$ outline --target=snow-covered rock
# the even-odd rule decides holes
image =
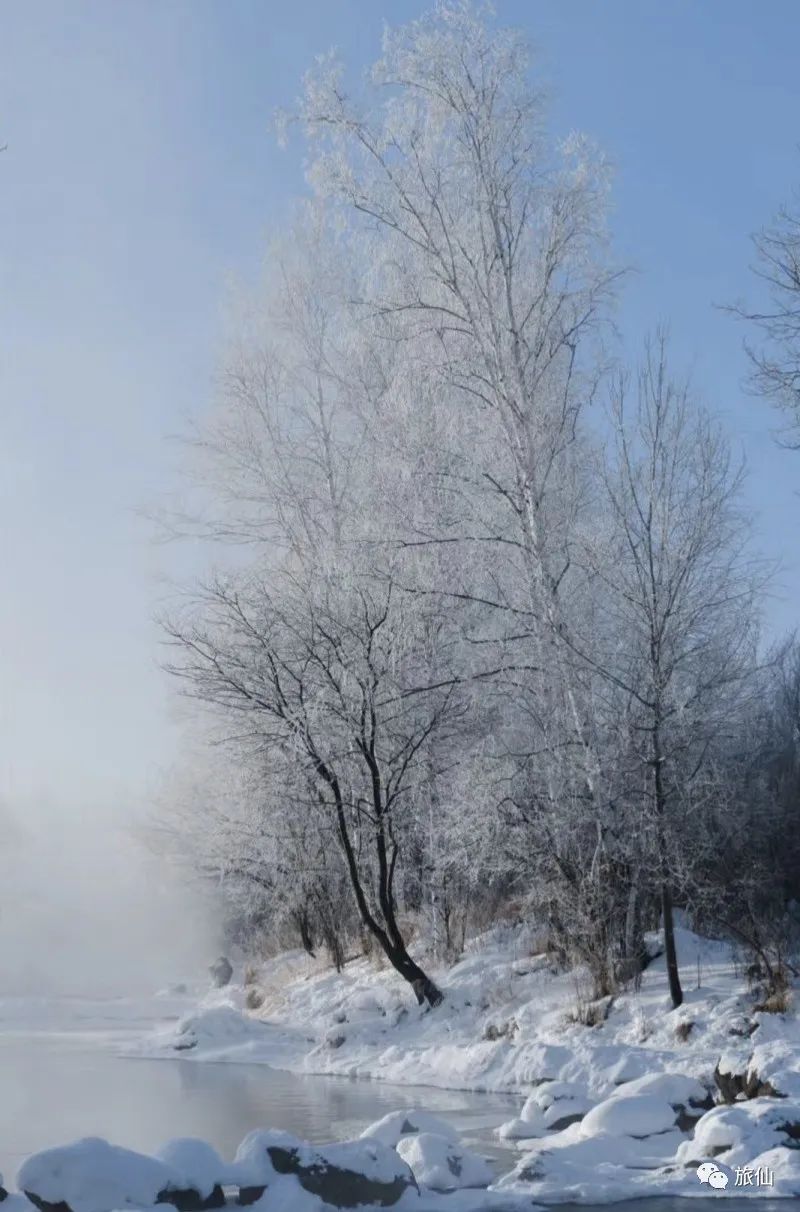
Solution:
[[[491,1169],[485,1159],[457,1144],[447,1137],[428,1132],[422,1132],[417,1134],[403,1137],[397,1145],[397,1153],[410,1167],[418,1184],[438,1192],[446,1192],[466,1188],[485,1188],[491,1183],[493,1176]]]
[[[657,1134],[672,1131],[676,1122],[676,1111],[667,1100],[654,1094],[644,1093],[623,1097],[619,1095],[610,1097],[589,1111],[580,1124],[581,1135],[587,1137],[629,1137],[641,1139]]]
[[[313,1146],[284,1132],[274,1131],[253,1131],[241,1142],[230,1172],[239,1184],[242,1202],[253,1203],[267,1187],[271,1190],[285,1178],[294,1179],[304,1191],[334,1207],[354,1207],[364,1204],[387,1206],[395,1204],[409,1187],[416,1186],[413,1174],[394,1149],[373,1138],[321,1146]]]
[[[22,1164],[17,1177],[17,1187],[28,1195],[49,1204],[66,1204],[74,1212],[113,1212],[120,1209],[148,1207],[157,1202],[164,1192],[181,1189],[183,1181],[181,1174],[161,1160],[113,1145],[100,1138],[86,1138],[66,1146],[49,1149],[31,1156]]]
[[[702,1106],[708,1100],[708,1089],[695,1078],[685,1074],[669,1072],[655,1072],[638,1078],[623,1085],[612,1097],[624,1098],[636,1095],[647,1094],[658,1097],[666,1101],[674,1107]]]
[[[367,1127],[361,1134],[361,1139],[374,1139],[391,1148],[396,1148],[402,1138],[420,1133],[429,1133],[445,1138],[454,1143],[458,1143],[459,1135],[455,1128],[446,1121],[435,1115],[422,1109],[413,1108],[400,1111],[392,1112]]]
[[[231,1005],[221,1005],[207,1008],[183,1018],[175,1027],[172,1048],[176,1051],[188,1051],[199,1046],[210,1048],[228,1048],[232,1045],[242,1045],[263,1036],[266,1031],[263,1025],[247,1017]]]
[[[634,1194],[658,1194],[670,1189],[662,1176],[683,1137],[675,1131],[658,1134],[641,1141],[629,1136],[580,1136],[584,1124],[576,1124],[560,1133],[537,1142],[523,1157],[514,1169],[495,1184],[493,1189],[551,1203],[589,1202],[597,1203],[628,1199]],[[685,1194],[692,1193],[687,1182]]]
[[[229,1176],[230,1168],[211,1145],[204,1141],[196,1138],[179,1138],[169,1141],[158,1149],[156,1156],[182,1177],[185,1188],[196,1191],[202,1200],[208,1200],[217,1195],[217,1201],[222,1194],[222,1187],[231,1180]]]
[[[505,1122],[496,1129],[496,1134],[499,1139],[507,1141],[521,1141],[535,1139],[545,1134],[547,1127],[544,1121],[544,1117],[540,1112],[539,1121],[518,1117]]]
[[[550,1131],[560,1131],[577,1122],[581,1121],[592,1108],[594,1104],[585,1098],[565,1098],[553,1102],[546,1110],[543,1117],[546,1128]]]
[[[233,968],[228,959],[224,956],[220,956],[209,968],[212,980],[217,988],[221,988],[229,984],[233,975]]]
[[[677,1153],[677,1161],[681,1164],[689,1164],[711,1158],[724,1161],[729,1166],[745,1165],[752,1166],[760,1155],[777,1148],[797,1147],[800,1142],[800,1103],[789,1099],[759,1098],[734,1104],[714,1107],[700,1118],[695,1126],[693,1137],[682,1144]]]

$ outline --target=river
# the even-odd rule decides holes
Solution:
[[[151,1151],[172,1137],[195,1135],[211,1142],[224,1157],[231,1158],[239,1142],[254,1127],[282,1128],[314,1143],[355,1136],[370,1122],[400,1107],[421,1106],[450,1120],[461,1132],[466,1143],[494,1159],[499,1172],[513,1164],[513,1156],[498,1147],[492,1129],[519,1111],[519,1097],[478,1094],[328,1077],[300,1076],[258,1065],[197,1063],[187,1059],[161,1060],[130,1059],[121,1054],[126,1042],[185,1007],[164,1002],[136,1003],[122,999],[89,1002],[81,999],[0,999],[0,1170],[10,1187],[21,1161],[35,1151],[93,1134],[141,1151]],[[679,1199],[634,1200],[619,1206],[622,1212],[693,1212],[696,1203]],[[757,1212],[785,1212],[799,1200],[757,1200]],[[753,1212],[753,1201],[725,1198],[726,1212]]]
[[[159,1002],[150,1007],[118,998],[108,1001],[5,999],[0,1003],[0,1169],[10,1184],[22,1160],[32,1152],[92,1134],[138,1150],[151,1151],[173,1136],[198,1136],[211,1142],[224,1157],[232,1157],[239,1142],[254,1127],[282,1128],[314,1143],[352,1137],[373,1121],[398,1108],[422,1105],[452,1121],[463,1133],[465,1141],[496,1157],[504,1155],[493,1140],[492,1129],[518,1111],[520,1099],[335,1078],[300,1076],[258,1065],[196,1063],[190,1060],[133,1060],[119,1054],[127,1041],[163,1019],[168,1005]]]

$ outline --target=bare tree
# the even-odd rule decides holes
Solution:
[[[398,923],[395,881],[407,828],[403,813],[419,778],[427,778],[424,758],[430,739],[452,727],[459,714],[456,678],[428,682],[426,654],[413,618],[390,583],[375,588],[346,576],[298,569],[264,583],[251,576],[246,587],[219,581],[207,588],[196,615],[166,625],[180,656],[168,669],[186,682],[189,694],[241,722],[233,730],[240,744],[244,740],[286,774],[298,810],[333,821],[361,919],[397,971],[412,984],[419,1001],[435,1006],[442,1000],[439,990],[409,954]]]
[[[601,556],[587,554],[587,562],[603,586],[611,645],[602,659],[601,673],[618,693],[613,712],[631,736],[631,757],[642,772],[639,850],[654,863],[660,894],[670,992],[674,1006],[681,1004],[682,995],[673,927],[673,880],[680,865],[681,833],[697,785],[713,754],[713,746],[754,668],[756,598],[759,581],[747,548],[748,530],[738,506],[742,472],[733,466],[724,436],[692,399],[688,387],[670,380],[663,335],[650,347],[636,381],[634,406],[629,406],[629,381],[621,376],[611,402],[612,452],[602,476],[610,527],[609,542]],[[600,648],[586,644],[585,655],[593,663]]]
[[[745,345],[753,367],[752,384],[757,391],[773,401],[788,417],[786,441],[795,448],[800,448],[800,213],[796,207],[782,207],[773,223],[752,237],[756,252],[754,273],[766,291],[767,301],[763,309],[751,310],[742,305],[734,309],[740,316],[753,324],[763,338],[761,346]]]

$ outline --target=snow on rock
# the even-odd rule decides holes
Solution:
[[[429,1112],[415,1108],[390,1113],[366,1128],[361,1134],[361,1139],[369,1138],[376,1140],[389,1147],[396,1148],[403,1137],[421,1133],[427,1133],[442,1137],[455,1144],[459,1142],[459,1135],[455,1128],[446,1121]]]
[[[698,1107],[707,1102],[709,1095],[708,1089],[695,1078],[684,1074],[665,1072],[663,1073],[651,1073],[627,1083],[613,1097],[624,1097],[643,1094],[653,1095],[665,1100],[674,1107]]]
[[[204,1141],[196,1138],[178,1138],[170,1141],[157,1150],[156,1156],[183,1177],[184,1188],[195,1190],[204,1199],[208,1199],[214,1191],[230,1181],[229,1174],[230,1168],[211,1145]]]
[[[485,1188],[492,1182],[493,1176],[491,1169],[485,1159],[453,1142],[451,1138],[429,1132],[421,1132],[417,1134],[402,1137],[397,1146],[397,1153],[410,1167],[418,1184],[438,1192],[448,1192],[466,1188]]]
[[[183,1018],[172,1030],[171,1047],[176,1051],[189,1051],[198,1047],[229,1048],[233,1045],[240,1046],[255,1042],[266,1033],[266,1028],[261,1024],[245,1016],[241,1011],[230,1005],[208,1007]]]
[[[500,1140],[513,1142],[534,1139],[542,1135],[546,1130],[545,1123],[535,1124],[517,1117],[503,1123],[495,1129],[495,1133]]]
[[[676,1161],[686,1165],[709,1158],[720,1159],[730,1166],[744,1165],[753,1166],[755,1158],[766,1152],[778,1148],[796,1147],[800,1139],[800,1102],[785,1099],[760,1098],[731,1105],[715,1106],[699,1119],[695,1126],[693,1138],[684,1142],[677,1151]]]
[[[581,1121],[595,1104],[584,1098],[566,1098],[553,1102],[546,1110],[543,1117],[546,1128],[550,1131],[559,1131],[577,1122]]]
[[[668,1100],[653,1094],[635,1094],[628,1096],[612,1096],[589,1111],[580,1124],[581,1134],[586,1137],[629,1137],[641,1139],[660,1133],[670,1132],[675,1126],[676,1112]]]
[[[663,1176],[683,1138],[677,1131],[660,1133],[641,1141],[629,1136],[581,1136],[582,1124],[575,1124],[560,1133],[537,1142],[523,1157],[514,1169],[494,1184],[493,1189],[511,1194],[526,1194],[530,1200],[556,1203],[584,1202],[599,1203],[628,1199],[635,1195],[659,1194],[670,1189]],[[692,1193],[687,1182],[685,1194]],[[692,1176],[695,1189],[698,1180]]]
[[[796,1014],[786,1015],[759,1013],[756,1017],[758,1028],[752,1039],[754,1045],[747,1069],[750,1080],[766,1084],[776,1093],[795,1099],[800,1099],[800,1022]]]
[[[23,1163],[16,1178],[19,1190],[49,1203],[66,1203],[73,1212],[106,1212],[133,1207],[148,1207],[157,1202],[161,1192],[182,1189],[182,1176],[163,1161],[109,1143],[100,1138],[86,1138],[69,1145],[46,1150],[33,1155]]]
[[[266,1186],[277,1175],[269,1150],[275,1147],[301,1152],[310,1148],[305,1142],[287,1132],[276,1130],[254,1130],[249,1133],[238,1146],[233,1162],[228,1171],[231,1181],[244,1188]]]
[[[556,1102],[567,1099],[585,1099],[586,1095],[585,1087],[574,1082],[558,1081],[548,1081],[537,1087],[527,1099],[520,1114],[522,1119],[536,1119],[536,1111],[545,1111]]]
[[[249,1133],[239,1147],[230,1173],[238,1183],[248,1203],[269,1187],[269,1210],[273,1212],[273,1190],[285,1177],[295,1180],[304,1191],[334,1207],[354,1207],[365,1204],[387,1206],[394,1205],[415,1182],[413,1174],[394,1149],[372,1138],[315,1147],[284,1132],[259,1130]]]

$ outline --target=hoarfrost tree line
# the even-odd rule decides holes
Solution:
[[[467,932],[515,915],[540,924],[562,961],[588,965],[598,995],[637,975],[645,961],[644,932],[663,923],[672,1001],[683,998],[672,923],[676,903],[713,929],[731,931],[775,973],[800,879],[796,818],[800,777],[800,657],[792,645],[763,659],[757,618],[764,581],[740,508],[741,476],[720,430],[669,365],[667,341],[656,334],[632,371],[611,370],[605,337],[619,277],[604,235],[609,180],[602,156],[578,137],[556,148],[545,138],[543,98],[531,87],[525,43],[463,4],[446,5],[386,38],[361,100],[346,93],[341,65],[325,57],[309,75],[295,120],[307,139],[314,194],[270,257],[267,289],[242,319],[214,410],[192,438],[193,504],[177,519],[180,529],[218,544],[217,571],[185,594],[166,622],[170,670],[206,709],[209,755],[190,770],[171,799],[178,844],[200,871],[221,878],[236,926],[252,945],[324,946],[339,968],[357,944],[376,949],[431,1007],[442,1000],[425,964],[460,953]]]

